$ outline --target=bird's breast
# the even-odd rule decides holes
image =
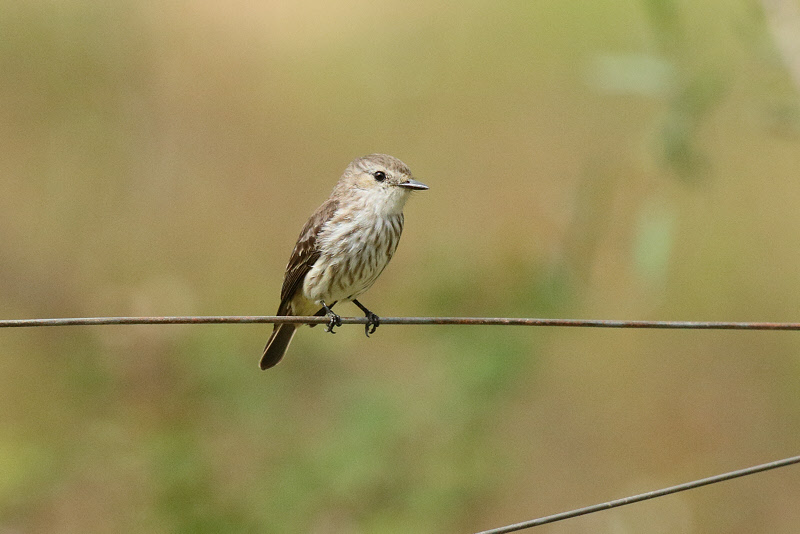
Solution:
[[[306,277],[303,287],[306,297],[315,302],[349,301],[357,297],[372,285],[388,263],[396,250],[403,227],[403,213],[386,217],[363,211],[337,213],[322,231],[317,244],[320,251],[319,258]]]

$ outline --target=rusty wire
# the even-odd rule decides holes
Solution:
[[[796,331],[800,330],[800,323],[760,322],[724,322],[672,321],[576,319],[536,318],[455,317],[380,317],[381,325],[467,325],[575,327],[610,328],[670,329],[735,330],[773,330]],[[242,324],[265,323],[324,324],[330,319],[323,316],[162,316],[160,317],[109,317],[22,319],[0,320],[0,328],[50,326],[127,325],[148,324]],[[341,317],[342,324],[366,324],[366,317]]]
[[[477,534],[505,534],[592,513],[667,495],[761,472],[794,464],[800,463],[800,456],[788,458],[689,482],[666,488],[590,506],[498,528],[480,532]]]

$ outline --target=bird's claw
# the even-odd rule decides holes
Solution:
[[[366,314],[367,322],[365,325],[365,331],[366,337],[368,337],[375,332],[377,328],[380,324],[380,318],[374,312],[369,312]]]
[[[341,317],[330,310],[326,314],[329,319],[327,323],[327,327],[325,331],[330,333],[335,334],[334,327],[342,327],[342,322]]]

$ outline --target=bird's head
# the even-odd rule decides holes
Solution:
[[[334,194],[361,198],[378,208],[391,212],[401,210],[411,192],[417,190],[427,190],[428,186],[416,180],[407,165],[397,158],[383,154],[372,154],[354,160],[350,163],[334,189]]]

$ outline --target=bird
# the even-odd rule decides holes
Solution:
[[[341,318],[331,310],[338,302],[353,302],[366,316],[365,332],[368,338],[380,325],[380,318],[358,301],[358,297],[370,288],[385,268],[395,253],[404,225],[403,209],[412,192],[426,190],[428,186],[416,180],[407,165],[395,157],[384,154],[370,154],[351,161],[334,187],[328,199],[315,211],[304,225],[286,267],[277,316],[297,316],[324,315],[328,317],[326,332],[334,333],[334,327],[341,326]],[[260,360],[260,369],[269,369],[281,361],[299,325],[286,323],[276,323]]]

